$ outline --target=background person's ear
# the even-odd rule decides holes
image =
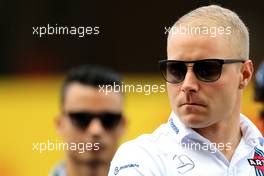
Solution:
[[[240,81],[239,88],[242,89],[246,87],[251,79],[254,71],[253,64],[251,60],[246,60],[243,64],[243,66],[241,68],[241,77]]]
[[[64,117],[61,115],[59,115],[55,117],[54,121],[56,129],[57,132],[59,136],[63,136],[64,132],[65,125],[64,122]]]

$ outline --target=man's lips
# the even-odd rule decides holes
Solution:
[[[206,105],[199,103],[183,103],[179,105],[181,106],[180,107],[188,105],[191,106],[197,106],[206,107]]]

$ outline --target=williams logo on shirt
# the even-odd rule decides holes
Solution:
[[[248,159],[248,161],[250,165],[255,167],[256,176],[264,176],[264,152],[261,150],[255,147],[254,149],[255,151],[253,159]]]

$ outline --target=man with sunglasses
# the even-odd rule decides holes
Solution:
[[[63,84],[61,96],[61,113],[56,120],[56,126],[59,134],[70,147],[66,148],[66,160],[59,165],[50,175],[55,176],[106,176],[109,169],[110,162],[116,150],[120,137],[124,134],[125,121],[123,114],[123,95],[119,92],[111,92],[106,95],[106,94],[98,88],[101,86],[106,85],[110,86],[115,84],[120,86],[121,82],[120,75],[106,68],[95,66],[83,65],[70,70]]]
[[[170,30],[167,42],[167,53],[168,59],[159,61],[162,74],[167,82],[167,89],[172,110],[167,124],[163,124],[151,134],[145,135],[121,145],[111,163],[109,176],[155,176],[247,176],[264,175],[264,164],[263,139],[259,131],[248,118],[240,113],[242,94],[243,90],[251,79],[253,72],[253,64],[249,57],[249,37],[247,28],[236,13],[216,5],[210,5],[193,10],[179,19]],[[218,29],[216,35],[210,35],[210,29]]]

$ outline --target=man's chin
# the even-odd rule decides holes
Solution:
[[[106,156],[100,155],[96,155],[92,154],[92,155],[90,154],[88,155],[84,153],[82,154],[78,154],[71,157],[74,161],[80,163],[78,164],[83,164],[93,166],[97,166],[105,164],[108,162],[105,157]]]
[[[207,119],[203,116],[195,115],[184,115],[180,117],[181,121],[185,124],[184,125],[190,128],[205,128],[211,125],[209,124]]]

